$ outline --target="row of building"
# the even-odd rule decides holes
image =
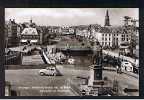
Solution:
[[[129,43],[129,45],[132,41],[138,41],[139,34],[138,33],[138,28],[136,25],[137,20],[135,20],[127,16],[124,17],[124,25],[120,26],[114,26],[110,25],[110,22],[108,10],[107,10],[105,18],[105,25],[103,26],[96,24],[85,25],[71,26],[39,26],[35,24],[31,19],[30,22],[25,22],[21,24],[17,24],[15,21],[10,19],[5,25],[5,33],[7,42],[7,46],[14,46],[19,45],[22,43],[29,42],[27,41],[39,44],[43,44],[43,43],[47,42],[47,40],[53,36],[54,37],[60,35],[69,35],[74,34],[78,37],[85,39],[91,40],[93,41],[98,40],[103,47],[118,47],[123,43]]]
[[[85,38],[83,39],[95,40],[93,41],[97,40],[96,41],[98,40],[103,47],[120,47],[120,45],[124,43],[131,44],[132,40],[136,42],[137,42],[136,44],[138,44],[138,39],[139,35],[138,28],[136,25],[137,20],[133,20],[133,19],[127,16],[124,17],[124,25],[120,26],[112,26],[110,25],[110,21],[108,11],[106,12],[105,21],[105,26],[103,27],[99,25],[95,24],[96,25],[91,25],[83,26],[85,25],[77,26],[77,28],[78,28],[76,33],[78,37],[79,35],[81,39],[83,37]]]
[[[134,29],[136,28],[132,26],[119,26],[115,27],[114,25],[114,27],[110,26],[111,27],[101,27],[97,30],[93,29],[93,28],[90,30],[86,29],[82,30],[78,29],[76,33],[77,33],[77,36],[84,37],[84,39],[94,40],[98,40],[103,47],[108,46],[110,47],[117,46],[117,47],[120,46],[121,43],[130,43],[132,39],[137,39],[138,37],[138,28]]]
[[[20,44],[23,43],[30,41],[31,42],[39,43],[42,43],[42,32],[41,28],[34,23],[33,23],[31,19],[30,22],[25,22],[21,24],[16,23],[14,19],[12,20],[10,19],[9,21],[5,22],[5,29],[6,45],[7,47],[16,46],[22,45]]]
[[[72,27],[68,27],[52,26],[39,26],[35,24],[31,19],[30,22],[25,22],[21,24],[20,22],[20,24],[16,23],[14,19],[12,20],[10,19],[9,21],[5,22],[5,31],[6,43],[8,47],[11,46],[17,46],[22,44],[28,41],[33,42],[31,43],[42,44],[45,42],[50,38],[53,36],[56,37],[54,36],[65,34],[71,34],[72,32],[72,35],[74,31]]]

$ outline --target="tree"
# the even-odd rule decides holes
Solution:
[[[130,52],[130,56],[133,56],[133,54],[134,56],[133,51],[136,47],[136,40],[132,38],[130,42],[130,47],[129,45]]]
[[[136,27],[132,27],[131,30],[131,38],[129,47],[130,51],[130,56],[131,56],[135,55],[133,53],[134,48],[135,49],[137,44],[136,41]]]

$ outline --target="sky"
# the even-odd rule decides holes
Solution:
[[[7,21],[10,19],[16,19],[14,20],[18,23],[29,22],[30,18],[31,19],[38,25],[43,25],[60,26],[65,26],[80,25],[95,24],[99,24],[103,26],[104,26],[104,23],[106,12],[107,9],[109,11],[110,23],[112,26],[119,25],[123,25],[124,16],[129,16],[136,19],[139,19],[139,12],[138,8],[6,8],[5,11],[5,20]]]

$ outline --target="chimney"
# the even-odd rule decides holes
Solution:
[[[30,23],[32,23],[32,19],[31,17]]]
[[[128,16],[124,16],[124,25],[127,26],[129,25],[129,22],[131,18]]]
[[[15,22],[15,19],[13,19],[13,22]]]

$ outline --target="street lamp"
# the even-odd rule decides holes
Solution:
[[[94,46],[93,47],[93,57],[94,71],[94,80],[102,80],[102,47],[98,41],[96,41]]]

